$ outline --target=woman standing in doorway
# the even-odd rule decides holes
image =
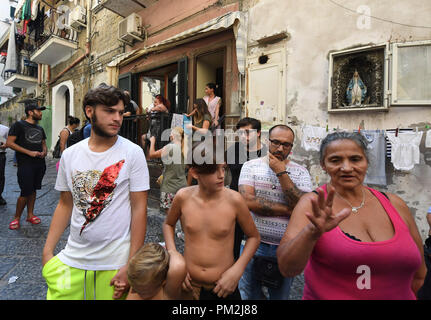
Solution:
[[[212,118],[212,129],[215,129],[220,128],[219,117],[220,110],[221,106],[221,98],[215,94],[216,88],[217,90],[217,85],[213,83],[208,83],[205,88],[205,94],[206,94],[203,98],[207,105]]]

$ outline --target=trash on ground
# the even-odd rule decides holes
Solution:
[[[15,281],[19,278],[17,276],[13,276],[9,278],[8,283],[9,284],[13,284],[11,283],[17,282]]]

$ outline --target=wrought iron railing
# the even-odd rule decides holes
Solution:
[[[143,134],[147,134],[149,129],[151,129],[151,135],[154,135],[156,138],[156,148],[159,149],[166,145],[170,141],[162,141],[161,136],[163,131],[170,128],[172,119],[172,114],[162,113],[158,113],[153,115],[138,115],[128,116],[123,118],[123,123],[119,133],[123,137],[128,139],[134,143],[140,145],[142,148],[142,142],[141,138]]]
[[[78,42],[78,32],[66,25],[65,13],[59,12],[54,11],[56,10],[51,10],[51,13],[49,17],[47,16],[44,17],[43,25],[43,29],[36,30],[32,31],[34,32],[33,39],[34,37],[34,52],[40,48],[53,36],[65,39],[74,42]]]
[[[28,54],[23,52],[22,54],[18,56],[17,72],[5,72],[2,76],[5,81],[17,74],[27,76],[34,78],[38,78],[38,65],[35,63],[30,61]]]

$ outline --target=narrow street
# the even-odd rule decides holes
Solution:
[[[13,151],[7,150],[6,184],[3,196],[7,202],[6,206],[0,206],[0,300],[45,300],[47,286],[41,272],[42,268],[41,261],[41,256],[53,213],[59,198],[59,192],[54,189],[56,177],[56,160],[49,157],[46,158],[47,170],[42,185],[42,189],[38,191],[35,207],[35,213],[43,221],[38,225],[32,225],[26,221],[26,211],[24,211],[21,221],[21,227],[17,230],[9,230],[8,226],[14,215],[15,211],[16,200],[20,192],[16,176],[16,168],[13,164]],[[150,199],[148,205],[148,213],[146,242],[163,242],[162,229],[163,216],[159,213],[157,200]],[[291,292],[291,299],[302,299],[303,277],[296,277]],[[59,252],[66,244],[68,233],[67,229],[56,248],[55,254]],[[182,251],[182,242],[178,239],[177,248]],[[11,281],[18,276],[14,282]]]

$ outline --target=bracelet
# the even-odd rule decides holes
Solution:
[[[279,177],[284,174],[288,174],[288,173],[285,169],[285,171],[280,172],[275,175],[278,177]]]

